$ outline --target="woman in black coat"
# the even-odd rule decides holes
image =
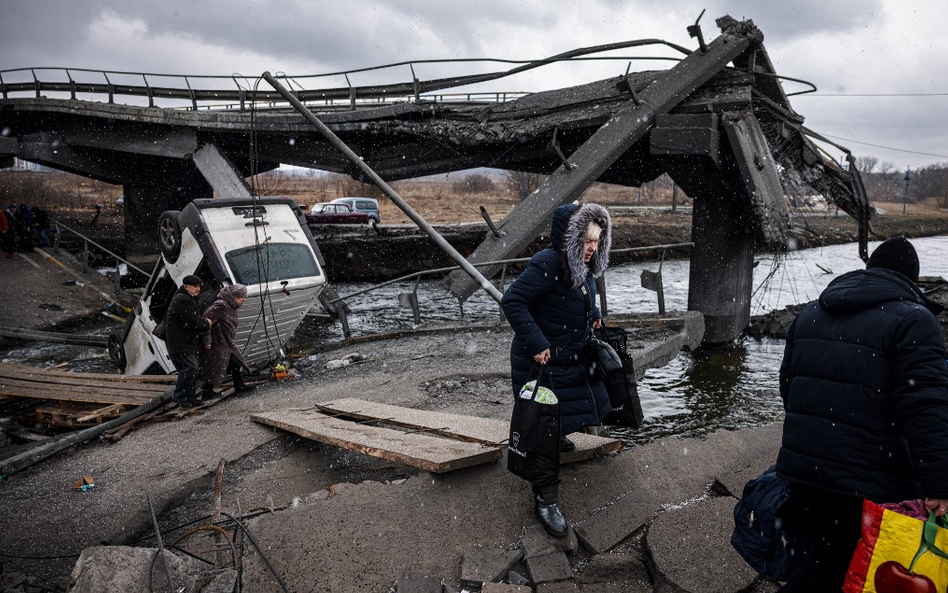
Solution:
[[[511,377],[514,396],[517,397],[523,385],[536,376],[540,365],[547,365],[549,381],[559,402],[561,421],[561,450],[568,451],[576,447],[565,436],[586,426],[599,425],[611,408],[604,384],[590,369],[590,362],[583,353],[592,335],[592,328],[601,327],[601,315],[596,303],[595,278],[601,276],[607,267],[611,242],[611,219],[606,209],[597,204],[567,204],[557,208],[552,217],[550,246],[533,256],[523,272],[505,293],[501,302],[504,313],[514,332],[511,348]],[[568,526],[558,507],[558,471],[533,481],[536,512],[547,531],[556,536],[566,536]]]

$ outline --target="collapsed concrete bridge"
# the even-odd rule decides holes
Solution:
[[[505,103],[427,101],[421,94],[481,82],[584,54],[657,42],[650,40],[586,48],[498,73],[390,85],[292,91],[326,126],[382,178],[389,181],[477,167],[487,167],[549,174],[545,182],[502,220],[468,259],[474,264],[516,257],[548,224],[550,214],[558,205],[577,199],[596,180],[635,187],[666,173],[694,199],[689,307],[705,314],[707,342],[723,342],[737,337],[749,321],[753,257],[756,250],[786,250],[788,195],[822,194],[859,221],[861,255],[865,258],[871,209],[855,167],[844,168],[822,155],[810,138],[827,141],[803,126],[803,117],[794,111],[763,45],[763,35],[751,21],[739,22],[726,16],[717,20],[722,34],[707,44],[697,23],[687,28],[700,47],[690,50],[661,41],[684,56],[668,70],[635,72],[583,85],[535,93]],[[275,93],[244,89],[196,89],[190,76],[181,87],[162,87],[152,84],[122,84],[80,81],[74,71],[66,70],[67,81],[42,81],[31,68],[32,81],[9,82],[14,72],[0,72],[0,159],[16,157],[125,187],[126,244],[155,251],[157,218],[163,210],[178,209],[195,198],[252,195],[245,178],[287,164],[363,176],[361,171]],[[446,279],[447,287],[463,301],[479,288],[474,279],[458,271]],[[148,107],[115,103],[121,94],[148,101]],[[183,101],[187,109],[155,106],[161,99]],[[232,109],[209,108],[223,101],[235,102]],[[488,278],[497,270],[482,268]]]

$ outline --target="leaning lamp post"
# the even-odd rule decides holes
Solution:
[[[905,215],[907,206],[907,198],[909,182],[911,178],[910,172],[910,168],[907,166],[904,178],[903,203],[903,210],[902,214]]]

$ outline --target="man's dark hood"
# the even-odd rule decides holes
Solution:
[[[893,301],[906,301],[915,302],[931,310],[933,314],[938,314],[944,308],[927,298],[917,286],[900,273],[881,267],[849,272],[833,280],[819,297],[819,303],[822,309],[833,314],[847,315]]]

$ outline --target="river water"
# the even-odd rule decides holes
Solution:
[[[630,433],[613,432],[629,444],[647,442],[664,436],[698,436],[719,429],[735,429],[772,422],[783,415],[777,389],[777,373],[783,352],[782,340],[743,338],[732,344],[682,353],[665,367],[648,370],[639,387],[646,418],[644,427]],[[754,294],[752,314],[760,314],[815,299],[831,280],[846,271],[863,267],[855,243],[796,251],[777,256],[762,253],[754,270]],[[394,284],[350,299],[350,325],[354,336],[414,327],[411,310],[399,305],[399,294],[411,291],[414,283]],[[611,267],[605,276],[610,314],[658,312],[656,293],[640,287],[642,270],[658,271],[660,262],[638,262]],[[72,370],[91,372],[113,372],[104,349],[36,343],[0,352],[0,360],[42,366],[63,362]],[[458,302],[438,280],[427,280],[417,286],[422,325],[457,322],[461,316]],[[661,263],[666,310],[684,310],[687,305],[689,260],[667,260]],[[912,239],[920,255],[922,275],[948,277],[948,237]],[[311,348],[343,338],[340,324],[307,319],[298,331],[293,343],[297,349]],[[500,316],[497,304],[485,294],[476,294],[463,304],[463,319],[469,322],[496,322]],[[74,332],[104,335],[116,327],[105,320],[94,320]],[[340,295],[349,295],[370,287],[366,284],[354,283],[334,286]],[[879,242],[871,242],[870,252]]]

